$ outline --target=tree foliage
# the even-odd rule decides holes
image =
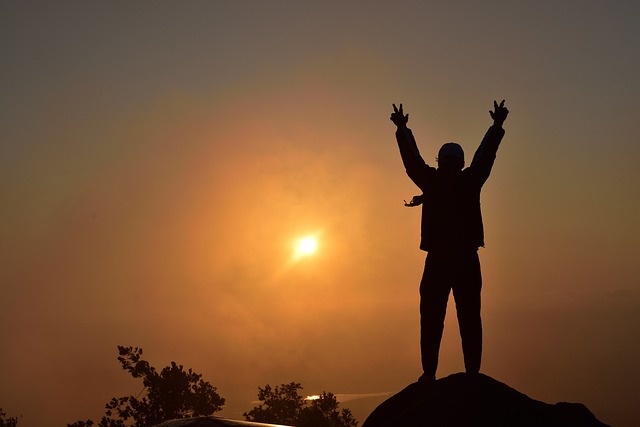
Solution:
[[[247,413],[242,413],[246,420],[250,421],[294,425],[296,422],[299,414],[304,406],[304,398],[299,395],[297,391],[303,388],[300,383],[291,382],[290,384],[282,384],[274,389],[268,384],[263,388],[258,387],[258,399],[261,403],[256,407]]]
[[[18,423],[18,419],[15,417],[7,417],[7,414],[2,410],[4,409],[0,408],[0,427],[16,427]]]
[[[338,410],[339,403],[333,393],[323,392],[317,399],[307,400],[297,393],[303,388],[300,383],[291,382],[273,388],[268,384],[263,388],[258,387],[258,398],[261,403],[243,415],[247,421],[284,424],[302,427],[357,427],[357,422],[349,409]]]
[[[142,348],[118,346],[119,355],[118,360],[125,371],[129,372],[133,378],[141,378],[145,389],[137,396],[129,396],[111,399],[105,406],[106,411],[97,427],[114,427],[145,426],[159,423],[165,420],[195,416],[210,415],[220,410],[226,401],[216,392],[216,388],[202,379],[202,375],[194,372],[190,369],[186,372],[182,366],[173,362],[159,372],[141,357],[143,353]],[[91,419],[68,424],[68,427],[89,427],[95,424]]]
[[[345,408],[339,410],[339,404],[334,394],[329,392],[322,392],[318,399],[312,400],[309,406],[302,409],[297,426],[304,427],[314,427],[318,426],[329,427],[357,427],[357,422],[349,409]]]

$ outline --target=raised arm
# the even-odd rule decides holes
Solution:
[[[494,101],[494,111],[489,111],[490,115],[493,120],[493,124],[486,133],[480,145],[475,153],[470,167],[478,177],[481,185],[488,179],[494,162],[499,145],[505,133],[505,131],[502,126],[509,113],[508,109],[504,105],[505,101],[503,99],[500,104]]]
[[[499,106],[494,99],[494,111],[489,111],[490,115],[494,122],[494,126],[502,127],[503,124],[507,117],[509,113],[508,109],[504,106],[505,100],[502,100]]]
[[[391,115],[390,120],[397,126],[396,137],[402,160],[407,174],[419,188],[424,188],[429,170],[429,166],[424,161],[420,154],[414,137],[411,131],[407,126],[408,118],[408,114],[404,115],[402,103],[399,109],[393,104],[394,111]]]

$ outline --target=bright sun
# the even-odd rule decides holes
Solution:
[[[297,240],[295,244],[295,256],[298,258],[314,254],[317,250],[318,244],[317,239],[313,236],[307,236]]]

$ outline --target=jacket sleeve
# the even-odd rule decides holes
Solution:
[[[479,185],[481,186],[485,183],[489,176],[494,162],[499,145],[506,131],[500,126],[492,125],[486,133],[480,145],[475,153],[471,164],[469,168],[477,178]]]
[[[406,127],[399,127],[396,132],[396,138],[405,170],[410,179],[420,188],[424,190],[433,169],[428,165],[425,162],[421,156],[414,137],[410,129]]]

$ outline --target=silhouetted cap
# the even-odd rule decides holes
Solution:
[[[438,155],[438,159],[454,159],[464,161],[464,153],[462,147],[456,143],[450,142],[444,144],[439,151]]]

